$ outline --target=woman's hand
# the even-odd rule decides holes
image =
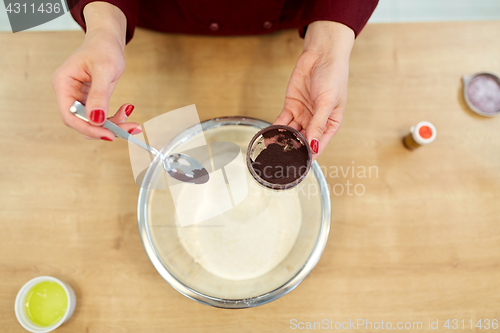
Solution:
[[[107,118],[110,97],[125,67],[124,49],[125,45],[126,27],[127,22],[124,14],[116,6],[103,2],[93,2],[84,7],[84,14],[87,26],[87,32],[83,43],[55,72],[52,78],[52,84],[54,88],[63,123],[81,133],[88,139],[101,139],[111,141],[115,138],[114,134],[101,126]],[[130,104],[124,104],[110,120],[114,122],[126,131],[131,131],[140,125],[125,122],[134,107]],[[85,104],[86,113],[90,123],[85,122],[71,114],[69,110],[75,101],[79,101]]]
[[[297,62],[287,88],[284,108],[274,124],[288,125],[300,131],[307,139],[313,151],[313,160],[318,157],[341,125],[343,113],[346,104],[348,83],[349,59],[354,40],[354,32],[348,27],[340,23],[325,21],[318,21],[309,25],[304,43],[304,50]]]

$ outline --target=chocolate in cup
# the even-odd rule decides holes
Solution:
[[[247,165],[251,175],[260,184],[268,188],[276,190],[283,190],[291,188],[300,183],[306,176],[312,164],[312,151],[305,137],[298,131],[292,127],[281,125],[273,125],[259,131],[252,139],[249,144],[247,151]]]

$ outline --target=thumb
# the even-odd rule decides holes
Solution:
[[[327,122],[331,111],[329,107],[320,107],[314,114],[312,118],[306,128],[306,138],[308,141],[314,154],[318,154],[320,150],[319,144],[324,133],[326,129]]]
[[[111,85],[111,80],[106,79],[106,77],[102,75],[94,76],[93,75],[90,89],[86,103],[86,113],[90,123],[99,126],[103,124],[107,117],[109,104],[109,98],[112,92]]]

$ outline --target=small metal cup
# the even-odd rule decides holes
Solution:
[[[481,72],[471,75],[464,75],[462,79],[463,79],[463,94],[465,101],[467,105],[470,109],[478,114],[483,116],[490,117],[500,114],[500,108],[494,112],[486,112],[476,107],[469,99],[468,90],[470,82],[476,77],[481,76],[486,76],[491,78],[497,82],[500,86],[500,77],[490,72]]]
[[[267,188],[275,190],[284,190],[292,188],[304,180],[311,167],[312,161],[312,152],[306,138],[297,130],[291,127],[283,125],[273,125],[259,131],[252,139],[249,144],[247,151],[247,156],[246,158],[249,171],[252,176],[258,183]],[[280,132],[291,132],[292,136],[291,142],[283,143],[284,149],[298,149],[303,146],[306,147],[308,155],[306,169],[298,178],[291,182],[283,184],[272,183],[261,177],[252,164],[257,158],[267,147],[271,143],[275,143],[278,138],[273,137],[273,138],[266,137],[266,133],[277,131]]]

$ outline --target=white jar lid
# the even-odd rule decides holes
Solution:
[[[412,136],[415,142],[421,145],[425,145],[430,143],[435,140],[436,134],[437,134],[436,129],[432,123],[425,121],[420,121],[416,126],[412,126],[410,130],[412,134]]]

